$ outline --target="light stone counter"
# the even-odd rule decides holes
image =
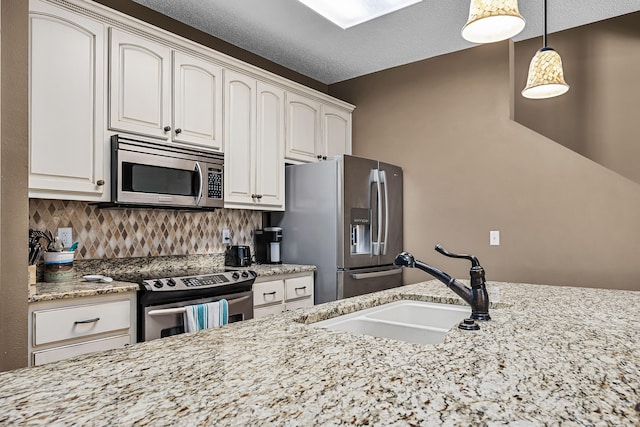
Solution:
[[[440,282],[427,282],[230,325],[222,328],[181,335],[33,368],[28,368],[0,374],[0,424],[181,425],[285,425],[296,426],[351,424],[386,425],[500,425],[523,426],[562,425],[640,426],[640,292],[496,283],[500,301],[491,310],[492,321],[482,323],[480,331],[451,330],[442,345],[419,345],[310,327],[305,323],[399,299],[462,303]]]
[[[138,284],[127,282],[114,281],[110,283],[90,282],[78,277],[72,281],[55,283],[38,282],[35,287],[35,293],[28,296],[28,303],[83,297],[117,293],[136,292],[139,288]],[[316,270],[316,266],[310,265],[286,264],[268,264],[262,265],[254,264],[248,268],[216,266],[215,268],[246,269],[255,271],[258,276],[268,276],[290,274]],[[112,268],[108,271],[104,268],[95,270],[106,276],[123,271],[129,271],[134,268],[140,269],[140,265],[134,266],[128,261],[125,267]],[[170,268],[171,273],[177,276],[182,272],[177,267],[165,263],[153,267],[158,268]]]

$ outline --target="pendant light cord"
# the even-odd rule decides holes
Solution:
[[[544,26],[543,43],[543,47],[546,48],[547,46],[547,0],[543,0],[544,10]]]

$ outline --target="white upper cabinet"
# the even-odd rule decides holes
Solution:
[[[108,147],[104,140],[104,50],[105,28],[102,23],[40,1],[32,0],[30,4],[30,41],[29,64],[30,68],[29,105],[30,110],[29,155],[29,197],[70,199],[93,201],[105,200],[109,194],[105,187],[105,158],[108,158]]]
[[[319,160],[316,156],[321,143],[321,133],[320,129],[321,123],[321,106],[320,102],[302,96],[297,94],[288,92],[286,95],[287,111],[286,158],[294,161],[311,162]]]
[[[257,81],[257,110],[256,163],[256,189],[257,205],[260,209],[284,209],[284,181],[285,111],[284,105],[285,95],[284,90],[268,84]]]
[[[190,144],[217,151],[223,151],[222,134],[222,68],[213,64],[179,52],[173,51],[173,141]]]
[[[171,49],[147,39],[111,27],[110,32],[110,67],[109,126],[112,130],[116,130],[166,139],[170,136],[171,124],[170,116],[171,110]]]
[[[320,102],[310,98],[293,93],[287,92],[287,125],[285,158],[293,162],[313,162],[325,160],[336,155],[345,154],[351,154],[351,111],[328,104]]]
[[[344,154],[351,154],[351,113],[342,109],[326,105],[322,105],[322,145],[318,154],[322,155],[323,159],[330,158],[337,155]]]
[[[284,210],[284,90],[275,87],[236,72],[224,70],[225,138],[225,208],[243,208],[265,210]]]

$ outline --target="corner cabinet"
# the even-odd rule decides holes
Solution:
[[[103,110],[105,102],[104,91],[104,44],[106,27],[100,22],[37,0],[31,0],[29,19],[30,42],[29,51],[29,107],[30,111],[29,154],[29,197],[101,201],[110,196],[104,186],[107,180],[105,159],[108,159],[108,148],[104,142]]]
[[[286,159],[295,162],[312,162],[321,161],[340,154],[351,154],[351,111],[317,101],[295,93],[287,93],[287,122]]]
[[[226,148],[225,157],[225,208],[243,208],[265,210],[284,210],[284,91],[277,87],[236,72],[224,70],[225,133]]]
[[[254,303],[254,318],[260,318],[270,315],[305,307],[310,307],[314,305],[314,274],[313,271],[283,275],[258,277],[253,285]]]
[[[28,326],[29,334],[29,365],[40,365],[98,351],[103,351],[127,346],[136,343],[136,292],[40,302],[30,304]]]

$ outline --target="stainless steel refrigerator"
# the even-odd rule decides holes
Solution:
[[[286,166],[286,212],[272,213],[271,224],[283,227],[282,261],[286,263],[313,264],[318,267],[315,276],[315,303],[318,304],[399,286],[402,284],[402,270],[392,265],[394,258],[403,248],[403,175],[400,167],[373,160],[346,155],[316,163]]]

